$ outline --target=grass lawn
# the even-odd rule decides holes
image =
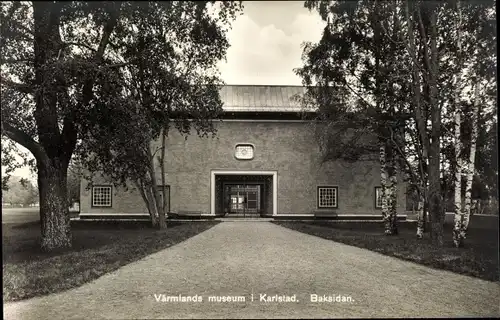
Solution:
[[[16,224],[28,222],[39,221],[39,207],[16,208],[6,207],[2,207],[2,224],[7,224],[16,223]],[[78,217],[78,212],[70,211],[70,217]]]
[[[152,229],[145,223],[135,222],[92,222],[72,221],[73,239],[73,248],[58,253],[44,253],[40,251],[40,225],[37,221],[20,224],[2,224],[3,267],[3,301],[13,301],[58,292],[82,285],[116,269],[160,250],[170,247],[210,228],[219,222],[213,221],[185,222],[169,222],[168,229],[163,231]]]
[[[411,261],[436,268],[443,269],[492,281],[500,280],[499,260],[498,226],[487,229],[470,229],[466,241],[466,246],[462,248],[454,248],[452,238],[452,227],[445,224],[445,245],[441,248],[437,248],[431,245],[428,232],[423,240],[416,240],[416,223],[410,222],[399,223],[399,236],[384,236],[383,231],[383,224],[374,222],[343,222],[316,221],[312,222],[286,221],[275,221],[274,223],[294,230],[327,239]]]

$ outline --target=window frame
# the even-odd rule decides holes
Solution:
[[[113,206],[113,186],[110,184],[101,184],[99,185],[92,185],[91,192],[91,207],[94,208],[112,208]],[[94,201],[95,200],[95,196],[94,191],[96,188],[109,188],[110,192],[110,196],[109,198],[110,200],[109,205],[96,205]]]
[[[322,186],[317,186],[316,192],[317,204],[317,209],[338,209],[338,196],[339,198],[338,189],[339,189],[338,186],[334,185],[320,185]],[[320,189],[331,189],[335,190],[335,201],[334,206],[321,206],[321,196]]]
[[[382,186],[375,186],[374,189],[374,205],[375,209],[382,209],[383,205],[382,204],[382,199],[380,205],[379,207],[377,201],[378,199],[377,194],[377,190],[380,190],[381,196],[382,198]]]
[[[236,160],[245,161],[251,160],[254,159],[255,155],[255,145],[251,143],[246,143],[246,142],[244,143],[239,143],[235,144],[234,149],[234,157]],[[250,158],[241,158],[237,156],[237,153],[238,147],[243,147],[241,146],[247,147],[251,147],[252,149],[252,157]]]

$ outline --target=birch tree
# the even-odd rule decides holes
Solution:
[[[462,212],[462,199],[461,195],[462,185],[462,169],[461,154],[462,146],[460,125],[461,125],[460,94],[461,93],[460,86],[461,85],[460,68],[455,76],[455,100],[454,98],[455,106],[454,110],[455,130],[454,134],[455,152],[455,159],[456,163],[454,187],[454,206],[455,212],[453,237],[455,246],[459,247],[461,240],[460,240],[463,227],[463,222],[464,218]],[[460,29],[462,21],[460,7],[460,1],[457,1],[456,5],[457,9],[457,15],[458,17],[456,26],[457,34],[457,55],[459,58],[457,62],[458,67],[461,68],[461,34]]]
[[[471,200],[473,181],[476,170],[476,150],[478,134],[478,126],[480,115],[480,110],[487,108],[488,85],[494,77],[492,70],[496,65],[492,60],[494,56],[494,47],[492,41],[496,38],[493,29],[492,23],[495,19],[494,12],[488,3],[473,4],[465,2],[457,2],[456,10],[457,14],[457,24],[461,32],[457,34],[457,53],[459,69],[456,74],[457,80],[455,84],[455,158],[456,162],[455,181],[455,214],[453,235],[454,245],[458,247],[463,246],[465,240],[471,213]],[[460,96],[466,86],[474,89],[466,95],[473,97],[465,105],[471,107],[464,122],[460,117],[462,111],[459,109],[463,100]],[[465,198],[462,205],[462,172],[465,172]],[[468,124],[468,135],[462,133],[466,132],[461,128],[461,124]],[[468,77],[461,76],[464,71],[468,73]],[[467,63],[462,60],[467,57]]]
[[[460,232],[460,239],[465,239],[466,233],[468,226],[470,218],[471,210],[471,201],[472,185],[473,177],[475,170],[475,166],[476,144],[478,128],[477,124],[479,105],[479,82],[477,78],[474,78],[474,82],[476,82],[474,93],[474,103],[471,121],[472,130],[470,140],[470,146],[469,159],[467,169],[467,173],[466,188],[464,208],[465,213],[462,217]],[[456,244],[457,246],[460,244]]]
[[[303,105],[314,104],[319,108],[320,141],[330,140],[335,143],[322,143],[325,160],[344,159],[353,161],[362,156],[376,155],[381,165],[380,182],[382,187],[384,230],[387,235],[397,234],[397,161],[396,142],[403,149],[400,138],[406,117],[404,104],[399,99],[407,96],[408,88],[399,76],[397,57],[388,61],[387,56],[398,57],[402,52],[401,47],[398,43],[401,31],[396,18],[397,13],[388,4],[369,1],[306,1],[305,6],[311,10],[317,10],[326,24],[322,39],[316,44],[306,43],[303,56],[305,66],[295,70],[308,89]],[[331,94],[343,97],[336,100],[325,99],[324,94]],[[326,120],[330,129],[325,131],[321,129]],[[363,30],[360,25],[367,26]]]

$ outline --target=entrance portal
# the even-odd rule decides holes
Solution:
[[[231,174],[229,175],[215,175],[215,214],[218,215],[232,217],[247,217],[270,216],[273,214],[273,176],[269,175],[239,175]]]
[[[224,197],[225,201],[224,212],[230,214],[236,213],[245,214],[245,213],[252,214],[261,214],[261,202],[263,199],[261,192],[264,183],[240,184],[224,183]]]

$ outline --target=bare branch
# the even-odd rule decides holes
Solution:
[[[64,42],[63,44],[66,46],[73,46],[82,47],[94,52],[97,52],[97,50],[88,45],[82,43],[76,42]]]
[[[354,89],[349,85],[347,81],[345,81],[345,84],[349,90],[355,94],[358,97],[367,105],[373,108],[375,108],[375,106],[374,106],[370,103]]]
[[[133,61],[119,63],[108,65],[103,66],[99,69],[103,70],[106,69],[111,69],[125,67],[133,63],[134,60],[131,60]]]
[[[412,181],[416,183],[418,182],[418,180],[415,173],[414,174],[413,168],[409,162],[407,157],[403,150],[402,150],[400,146],[394,139],[394,134],[392,128],[389,128],[390,131],[391,129],[391,136],[390,134],[391,141],[396,147],[397,150],[401,157],[401,159],[403,159],[407,167],[407,171],[409,172],[412,177]],[[418,188],[418,183],[417,186]]]
[[[163,149],[163,147],[157,147],[151,156],[151,159],[153,159],[157,152]]]
[[[98,60],[101,60],[104,54],[105,49],[109,41],[111,34],[113,31],[118,21],[122,4],[121,0],[116,4],[116,8],[113,8],[110,12],[110,18],[104,28],[104,31],[96,53],[96,57],[94,57]]]
[[[106,47],[109,42],[110,36],[114,29],[117,24],[120,13],[122,3],[121,1],[116,4],[114,4],[115,8],[111,9],[110,14],[110,18],[104,28],[104,31],[97,50],[95,54],[94,58],[98,63],[102,61]],[[92,96],[92,87],[94,82],[93,79],[87,79],[83,87],[83,92],[84,98],[83,105],[85,105],[91,100]]]
[[[49,161],[48,157],[45,151],[41,145],[33,139],[33,138],[23,131],[19,129],[14,127],[6,122],[2,122],[2,133],[12,140],[18,143],[28,149],[34,156],[39,162],[45,163]]]

